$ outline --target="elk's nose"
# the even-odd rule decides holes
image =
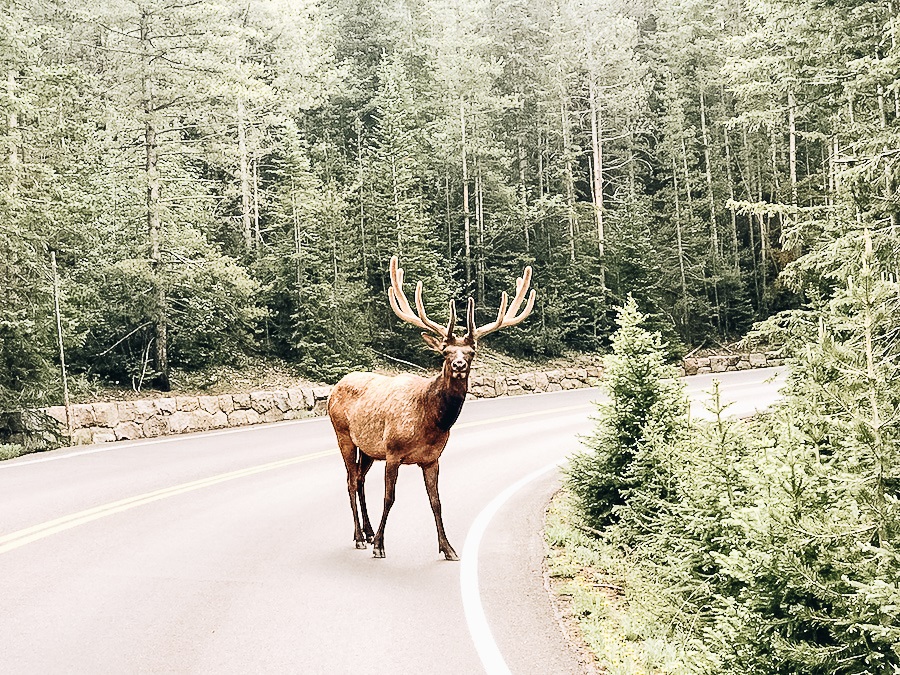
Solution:
[[[466,363],[465,359],[461,358],[455,358],[451,363],[452,369],[456,371],[462,371],[466,369]]]

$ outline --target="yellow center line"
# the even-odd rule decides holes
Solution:
[[[98,506],[17,531],[0,537],[0,555],[7,552],[33,542],[96,520],[160,500],[241,478],[335,454],[336,450],[332,449],[225,473],[161,489]]]
[[[145,493],[94,507],[0,536],[0,555],[28,544],[97,520],[157,501],[238,479],[336,454],[337,449],[331,449],[233,471]],[[458,424],[455,428],[465,428],[516,420],[535,416],[560,413],[586,409],[589,405],[580,405],[542,410]]]

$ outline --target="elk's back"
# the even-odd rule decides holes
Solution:
[[[388,450],[388,445],[397,450],[408,447],[439,447],[441,451],[446,443],[448,433],[435,434],[426,421],[428,402],[424,397],[430,380],[412,375],[387,376],[374,373],[356,372],[347,375],[334,386],[329,399],[328,412],[336,432],[349,434],[354,444],[367,454],[378,459],[384,459]]]

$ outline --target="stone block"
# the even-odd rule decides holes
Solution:
[[[177,411],[190,412],[200,409],[198,397],[191,397],[175,397]]]
[[[273,394],[269,392],[254,392],[250,394],[250,407],[259,414],[263,414],[275,406]]]
[[[228,420],[228,425],[233,427],[238,426],[243,426],[248,424],[248,410],[237,409],[227,414]]]
[[[173,397],[165,397],[150,401],[138,402],[148,404],[150,405],[145,407],[150,410],[147,418],[157,413],[170,414],[174,413],[178,409],[177,404],[177,399]]]
[[[742,360],[740,361],[739,361],[736,367],[737,370],[747,370],[751,368],[751,364],[750,364],[749,360]]]
[[[251,408],[251,401],[250,394],[243,393],[241,394],[234,394],[232,398],[233,398],[234,408],[246,410]]]
[[[277,391],[272,393],[275,407],[282,413],[286,412],[292,408],[289,399],[287,391]]]
[[[575,389],[580,387],[581,383],[576,380],[572,378],[567,377],[562,379],[561,384],[562,389],[566,390],[570,390]]]
[[[67,424],[65,406],[55,406],[43,409],[46,414],[57,422],[63,428],[65,428]]]
[[[312,389],[314,401],[318,402],[323,400],[327,400],[330,395],[331,391],[331,387],[318,387]]]
[[[196,430],[197,428],[197,411],[185,411],[179,410],[165,418],[167,425],[168,433],[173,434],[178,434]]]
[[[297,388],[287,390],[288,401],[292,410],[299,411],[308,409],[309,405],[302,389]]]
[[[710,367],[699,367],[697,373],[698,374],[707,374],[712,373],[712,371]]]
[[[495,379],[494,388],[497,396],[504,396],[508,395],[509,385],[507,379],[501,376],[497,376]]]
[[[114,432],[116,440],[133,440],[143,438],[144,434],[142,427],[133,421],[121,421],[114,427]]]
[[[273,406],[272,408],[265,412],[261,414],[262,422],[269,423],[283,421],[284,417],[284,412],[277,407],[278,406]]]
[[[758,368],[765,367],[767,364],[765,355],[760,353],[753,353],[749,355],[749,364],[751,368]]]
[[[168,432],[167,416],[156,416],[144,422],[141,426],[145,437],[150,438],[166,435]]]
[[[114,431],[108,428],[93,427],[91,428],[92,436],[92,443],[95,444],[117,441]]]
[[[117,416],[120,421],[135,421],[136,417],[136,406],[134,402],[124,401],[116,403],[117,409]]]
[[[697,360],[692,358],[687,358],[683,360],[683,364],[684,370],[686,375],[693,375],[697,374],[698,368]]]
[[[561,391],[562,387],[559,383],[555,382],[550,382],[547,387],[547,391],[550,392]]]
[[[766,360],[769,367],[777,367],[785,365],[785,359],[781,358],[770,358]]]
[[[115,403],[109,402],[97,403],[92,404],[95,423],[99,427],[114,428],[118,421],[117,407]]]
[[[211,427],[216,429],[223,428],[228,426],[228,414],[220,410],[215,412],[211,416],[212,420],[211,423]]]
[[[95,422],[94,412],[92,406],[89,404],[76,404],[71,407],[73,423],[73,427],[78,428],[85,428],[93,426]]]
[[[538,391],[544,392],[548,390],[549,383],[549,379],[545,372],[535,372],[534,375],[535,390]]]
[[[219,410],[225,413],[227,419],[227,413],[229,413],[235,409],[234,401],[231,395],[218,395],[218,402]]]
[[[198,401],[200,409],[212,414],[220,411],[219,404],[219,397],[215,396],[199,396]]]
[[[71,445],[89,445],[93,443],[93,433],[92,429],[88,427],[89,428],[78,428],[74,429],[71,439]]]
[[[528,393],[524,388],[517,384],[509,384],[507,394],[509,396],[516,396],[523,395]]]
[[[261,422],[261,415],[252,408],[247,410],[247,424],[252,425],[257,424]]]
[[[549,371],[545,371],[544,375],[545,374],[549,382],[559,384],[563,377],[562,373],[558,370],[551,370]]]
[[[725,372],[727,367],[727,357],[715,356],[709,358],[711,371],[715,373]]]
[[[700,357],[696,359],[698,369],[703,368],[710,368],[710,357]]]
[[[308,411],[313,409],[315,403],[315,399],[314,390],[311,388],[302,389],[306,403],[306,408]]]
[[[535,378],[533,373],[524,373],[520,375],[519,380],[521,388],[527,391],[535,391]]]

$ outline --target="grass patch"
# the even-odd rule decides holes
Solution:
[[[562,489],[551,502],[545,521],[545,539],[548,549],[546,562],[552,588],[568,625],[574,624],[584,646],[593,656],[600,672],[609,675],[684,675],[698,672],[697,656],[686,649],[677,626],[665,625],[660,617],[670,615],[669,609],[658,606],[654,598],[662,598],[662,591],[643,575],[641,567],[601,537],[579,528],[573,495]]]
[[[4,444],[0,443],[0,461],[11,459],[27,454],[34,451],[28,449],[21,445],[17,444]]]

